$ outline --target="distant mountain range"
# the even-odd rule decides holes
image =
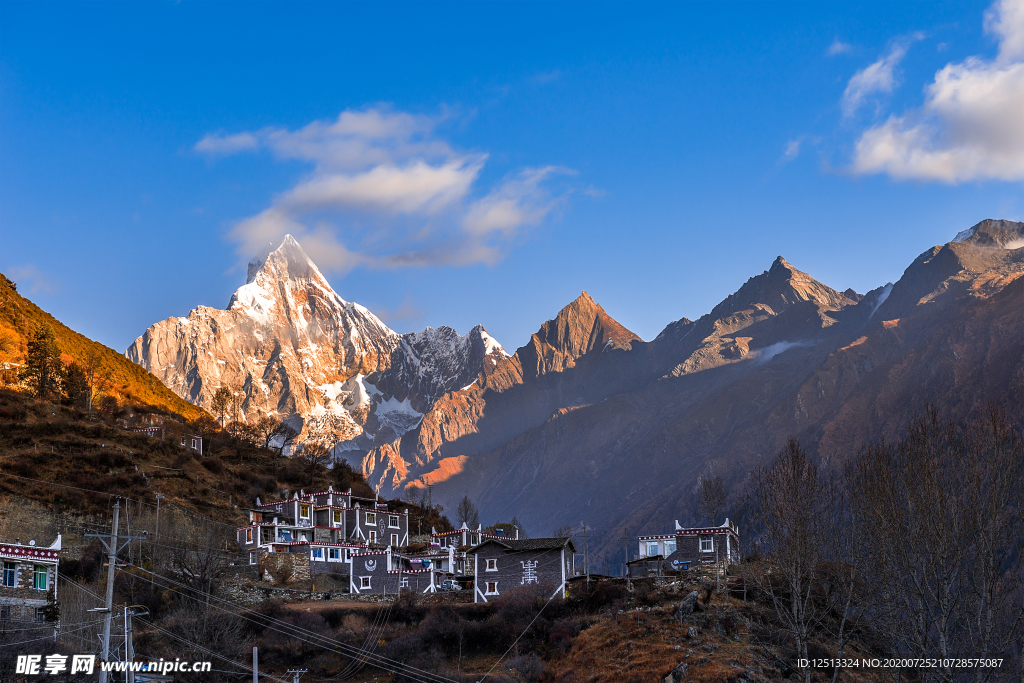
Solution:
[[[870,440],[898,434],[912,414],[932,402],[948,417],[963,417],[993,399],[1021,415],[1024,400],[1024,223],[986,220],[918,256],[898,281],[863,294],[835,291],[780,258],[699,319],[674,321],[648,343],[615,321],[585,292],[546,323],[510,357],[479,325],[462,337],[449,327],[398,336],[365,308],[341,299],[291,236],[250,264],[248,282],[234,294],[226,311],[202,307],[154,325],[125,352],[183,398],[205,408],[221,384],[243,391],[246,419],[269,413],[301,423],[312,415],[331,413],[342,423],[338,447],[386,495],[431,483],[435,499],[451,506],[466,493],[478,503],[487,521],[517,516],[535,535],[584,520],[595,532],[594,557],[620,550],[623,532],[655,531],[693,515],[693,493],[701,477],[717,475],[736,493],[753,466],[768,461],[792,434],[826,463],[844,459]]]

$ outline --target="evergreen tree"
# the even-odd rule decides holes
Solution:
[[[60,352],[52,330],[48,325],[42,324],[37,327],[32,338],[27,345],[27,353],[24,366],[19,374],[21,380],[27,382],[37,397],[44,400],[59,394],[64,369],[60,359]]]
[[[77,405],[86,409],[91,401],[91,387],[85,370],[75,362],[73,362],[64,368],[63,373],[63,392],[68,401],[72,405]]]

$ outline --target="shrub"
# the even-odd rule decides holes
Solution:
[[[206,469],[215,474],[221,475],[225,470],[223,462],[217,457],[209,457],[204,459],[200,462]]]
[[[536,654],[518,654],[507,660],[506,667],[507,669],[516,673],[520,679],[528,683],[532,683],[539,680],[543,675],[545,670],[545,666],[542,660]]]

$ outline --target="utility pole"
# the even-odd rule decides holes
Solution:
[[[308,672],[308,670],[302,669],[292,669],[287,671],[287,673],[293,674],[293,683],[299,683],[299,680],[302,674]]]
[[[108,660],[109,652],[114,582],[115,569],[117,561],[119,516],[120,510],[120,502],[118,499],[113,508],[113,516],[112,531],[108,548],[108,568],[105,601],[105,609],[102,642],[102,656],[104,663]],[[101,667],[100,674],[100,683],[108,683],[108,672]]]
[[[131,606],[125,605],[125,622],[126,662],[133,662],[135,654],[133,643],[133,628],[132,617],[148,615],[149,611],[145,607],[136,605]],[[125,683],[134,683],[135,679],[134,671],[128,666],[125,671]]]
[[[156,515],[156,524],[154,545],[155,547],[151,555],[159,552],[159,534],[160,512],[160,504],[165,496],[160,493],[156,493],[157,510]],[[150,576],[151,586],[154,580],[152,572],[151,571]],[[151,568],[151,569],[155,569],[155,563]]]
[[[118,498],[113,507],[112,531],[108,543],[101,534],[86,534],[86,536],[99,538],[108,551],[108,569],[105,602],[105,607],[92,610],[104,614],[104,624],[102,638],[102,657],[104,662],[108,661],[110,650],[110,638],[113,602],[114,576],[119,550],[132,540],[143,538],[130,536],[119,538],[118,533],[120,506],[120,502]],[[100,668],[100,674],[99,683],[108,683],[108,672]],[[123,544],[119,547],[118,542],[123,539]]]
[[[254,645],[252,654],[253,660],[253,683],[258,683],[258,647]]]
[[[428,506],[432,509],[433,509],[432,502],[432,492],[433,484],[429,484],[428,487],[428,493],[429,499]]]
[[[628,578],[628,528],[624,526],[624,572],[623,576]]]
[[[158,543],[159,541],[159,532],[160,510],[160,502],[166,497],[160,493],[156,493],[157,509],[156,523],[155,538],[155,542]]]
[[[584,571],[586,576],[587,584],[587,588],[589,592],[589,568],[588,553],[586,531],[586,526],[584,522],[581,522],[583,528],[584,544]]]

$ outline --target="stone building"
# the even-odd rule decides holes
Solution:
[[[532,585],[549,586],[553,591],[551,595],[565,597],[566,583],[573,573],[574,546],[569,538],[512,539],[499,537],[486,539],[466,552],[473,557],[474,583],[474,602],[486,602],[519,588]]]
[[[403,590],[410,590],[421,593],[434,593],[440,588],[442,581],[453,578],[453,574],[443,569],[441,565],[429,560],[425,561],[423,557],[412,557],[393,552],[390,546],[382,550],[365,550],[352,553],[349,561],[350,593],[354,595],[394,595]]]
[[[675,520],[675,534],[643,536],[638,537],[639,551],[637,558],[628,563],[630,576],[661,575],[668,571],[677,571],[685,568],[706,565],[724,567],[741,562],[739,528],[727,518],[722,526],[684,528]]]
[[[56,541],[48,547],[37,546],[33,540],[24,546],[18,539],[13,543],[0,543],[0,626],[0,630],[17,627],[8,625],[16,623],[41,623],[45,621],[45,609],[49,601],[57,599],[58,568],[62,537],[58,535]]]

